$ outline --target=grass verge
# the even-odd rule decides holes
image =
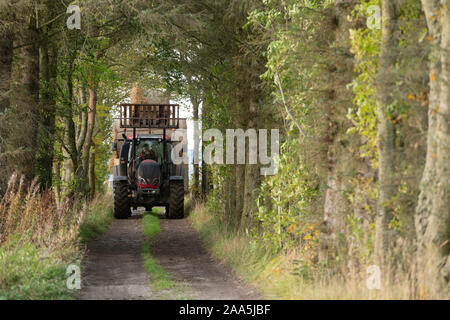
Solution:
[[[45,250],[36,246],[30,242],[15,239],[3,245],[0,249],[0,299],[14,300],[35,299],[73,299],[73,292],[66,287],[66,270],[67,264],[59,257],[59,253],[46,252]],[[79,265],[79,261],[71,261],[75,264]]]
[[[56,208],[50,192],[40,193],[38,185],[34,183],[29,188],[25,189],[22,181],[16,176],[12,176],[6,194],[0,201],[0,299],[74,299],[77,291],[68,289],[66,283],[67,278],[66,271],[69,265],[79,265],[82,257],[81,243],[91,239],[106,230],[111,218],[112,203],[109,195],[101,196],[86,205],[76,204],[70,207],[66,204]]]
[[[249,237],[245,234],[238,234],[231,232],[203,205],[197,205],[189,218],[195,228],[199,233],[204,243],[215,257],[231,267],[244,280],[260,289],[266,298],[273,299],[411,299],[412,290],[409,286],[408,280],[401,273],[394,282],[386,276],[382,279],[381,290],[369,290],[366,285],[367,276],[363,267],[364,274],[357,273],[340,275],[332,274],[313,274],[307,277],[298,275],[298,265],[294,263],[303,257],[299,252],[275,253],[268,247]]]
[[[264,247],[258,245],[254,242],[250,241],[247,237],[230,232],[212,215],[204,205],[197,204],[190,214],[189,219],[194,227],[200,235],[201,239],[212,255],[231,267],[237,274],[247,282],[257,286],[267,294],[272,290],[265,290],[261,285],[260,279],[264,278],[268,271],[273,267],[277,257]],[[274,294],[270,294],[271,298],[275,298]]]
[[[88,213],[81,224],[79,230],[79,237],[82,242],[86,242],[90,241],[94,239],[101,234],[107,231],[110,224],[114,219],[113,214],[113,200],[112,195],[108,194],[100,198],[94,199],[89,205],[88,209]]]

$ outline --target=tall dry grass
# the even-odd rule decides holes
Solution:
[[[86,204],[79,209],[70,206],[68,201],[58,208],[53,203],[51,190],[40,192],[39,186],[34,179],[28,187],[24,185],[24,178],[13,173],[8,183],[8,187],[4,196],[0,203],[0,245],[11,240],[30,242],[39,248],[45,248],[50,251],[65,251],[65,249],[75,248],[74,244],[77,244],[78,231],[85,215],[87,208]]]
[[[229,231],[205,205],[197,204],[189,218],[210,250],[212,254],[233,268],[239,276],[260,289],[268,299],[406,299],[449,299],[448,293],[444,292],[438,296],[432,296],[417,290],[417,274],[414,244],[401,239],[392,244],[390,251],[386,255],[383,263],[380,267],[380,289],[369,289],[367,282],[371,275],[367,270],[374,264],[372,258],[366,255],[368,243],[353,241],[347,243],[347,250],[340,250],[338,255],[332,254],[322,262],[311,263],[304,250],[300,248],[286,252],[280,252],[276,253],[261,241],[250,237],[244,233],[234,233]]]
[[[57,207],[50,191],[41,191],[35,180],[29,186],[25,186],[23,177],[14,174],[9,180],[7,190],[0,202],[0,299],[72,299],[75,293],[66,287],[66,270],[69,264],[80,265],[83,251],[82,243],[95,237],[100,233],[106,231],[112,218],[112,203],[110,195],[102,195],[88,203],[79,201],[74,203],[67,201]]]

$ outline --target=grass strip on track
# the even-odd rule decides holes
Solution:
[[[142,252],[142,257],[144,261],[144,267],[147,272],[151,278],[151,285],[154,290],[158,291],[170,289],[179,289],[179,283],[170,279],[169,275],[163,267],[159,265],[156,261],[152,256],[150,252],[152,238],[161,231],[158,215],[158,211],[155,209],[151,212],[147,212],[144,216],[142,220],[142,228],[143,232],[149,239],[143,243]]]

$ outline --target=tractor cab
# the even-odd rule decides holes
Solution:
[[[136,140],[136,150],[138,165],[140,161],[149,159],[157,162],[161,165],[163,158],[162,150],[163,148],[162,144],[165,143],[160,135],[147,135],[145,136],[138,136]],[[131,149],[128,151],[131,152]],[[131,154],[130,157],[131,159]]]

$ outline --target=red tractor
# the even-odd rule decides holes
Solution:
[[[120,141],[119,163],[113,168],[114,208],[114,216],[118,219],[125,219],[131,216],[131,208],[144,207],[149,211],[156,206],[165,206],[167,218],[179,219],[184,217],[184,167],[180,165],[175,165],[172,160],[172,150],[179,141],[173,141],[168,134],[180,127],[180,123],[185,125],[186,119],[179,118],[179,106],[174,104],[122,104],[121,113],[118,119],[120,126],[124,131],[121,139],[115,142],[114,146],[117,150]],[[132,130],[132,135],[127,136],[126,129]]]

